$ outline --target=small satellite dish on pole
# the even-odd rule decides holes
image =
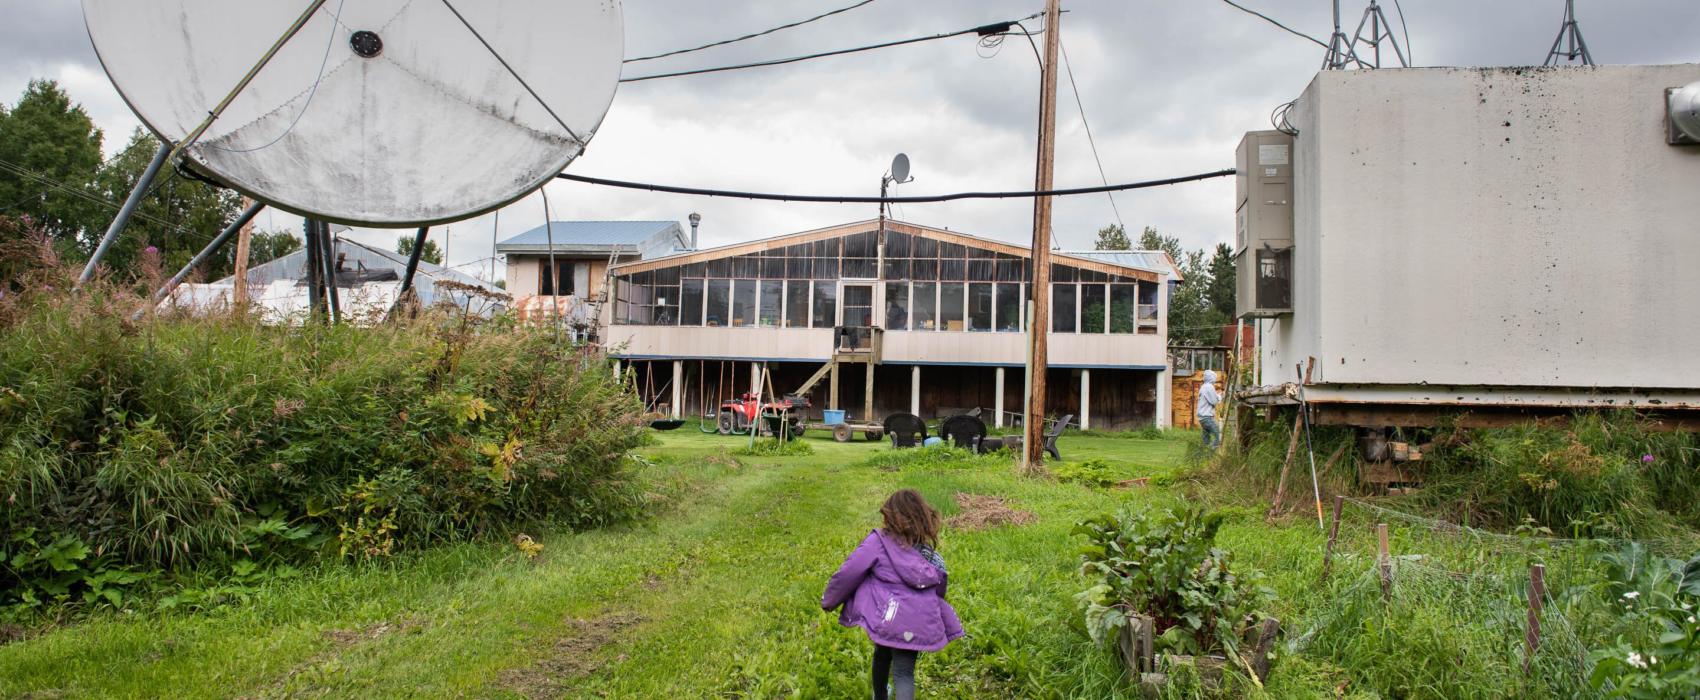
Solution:
[[[413,227],[455,221],[494,210],[537,189],[579,156],[605,116],[617,86],[623,51],[622,9],[615,0],[504,0],[500,2],[387,0],[231,2],[227,0],[82,0],[89,34],[107,75],[140,120],[195,168],[258,200],[313,219],[358,226]]]
[[[900,153],[894,157],[890,170],[890,176],[893,181],[900,184],[909,181],[910,165],[909,159],[906,154]]]

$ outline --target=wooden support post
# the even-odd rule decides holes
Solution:
[[[1282,467],[1279,473],[1276,493],[1267,516],[1272,518],[1280,511],[1284,499],[1289,472],[1295,456],[1302,429],[1303,411],[1301,406],[1296,410],[1288,447]]]
[[[1378,523],[1376,527],[1378,546],[1378,565],[1384,600],[1390,600],[1392,585],[1392,568],[1388,540],[1388,526],[1384,523]]]
[[[839,363],[833,361],[830,365],[829,380],[829,397],[828,408],[834,410],[839,410],[840,404]]]
[[[252,218],[239,228],[234,260],[234,271],[232,293],[232,307],[235,313],[240,316],[246,312],[249,299],[247,284],[247,272],[251,238],[253,229]],[[242,201],[245,210],[253,206],[254,202],[245,196]]]
[[[1342,516],[1344,496],[1335,495],[1332,522],[1328,534],[1321,576],[1321,580],[1325,582],[1331,573],[1332,553],[1336,542],[1340,521]]]
[[[1526,636],[1525,634],[1526,654],[1522,664],[1525,674],[1529,672],[1534,656],[1539,651],[1541,634],[1540,616],[1544,605],[1544,564],[1533,564],[1530,570],[1530,577]]]
[[[676,419],[682,416],[683,380],[684,363],[680,360],[674,360],[672,364],[672,378],[671,382],[672,388],[670,410],[670,417]]]
[[[1004,412],[1005,384],[1005,368],[1000,366],[995,369],[994,392],[994,427],[1003,428],[1005,424]]]
[[[863,422],[876,422],[873,409],[874,403],[874,392],[875,366],[872,362],[864,363],[865,371],[864,396],[864,409],[862,417]]]
[[[761,398],[762,384],[762,364],[757,362],[752,361],[750,369],[750,382],[751,392],[759,403]]]
[[[1091,384],[1091,369],[1082,369],[1080,384],[1080,430],[1089,430],[1091,422],[1090,406]]]
[[[913,365],[911,373],[911,382],[910,413],[916,416],[920,416],[920,400],[921,392],[920,387],[921,373],[921,369],[920,365]]]
[[[1029,315],[1031,394],[1028,398],[1024,422],[1025,470],[1029,473],[1043,473],[1047,387],[1049,317],[1050,311],[1052,197],[1046,196],[1034,197],[1034,228],[1031,247],[1032,275],[1031,299],[1032,311]],[[1060,0],[1047,0],[1045,15],[1045,42],[1041,81],[1036,191],[1051,190],[1054,170],[1056,102],[1060,32]]]

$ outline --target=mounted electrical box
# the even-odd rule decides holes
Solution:
[[[1293,136],[1279,131],[1247,132],[1238,147],[1236,157],[1236,224],[1237,314],[1243,318],[1271,317],[1291,313],[1294,230],[1293,194]]]

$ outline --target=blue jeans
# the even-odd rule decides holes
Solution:
[[[1211,416],[1199,416],[1199,422],[1203,432],[1202,438],[1204,447],[1208,449],[1213,449],[1220,446],[1221,440],[1221,429],[1215,417]]]

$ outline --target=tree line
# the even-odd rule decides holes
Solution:
[[[87,259],[158,148],[159,140],[139,127],[131,134],[128,143],[109,159],[102,159],[104,135],[85,111],[53,80],[32,80],[14,105],[0,104],[0,216],[19,221],[22,227],[0,227],[16,236],[35,231],[45,235],[61,258],[74,261]],[[171,272],[183,266],[239,214],[243,203],[236,192],[199,180],[192,171],[167,163],[121,236],[102,261],[109,273],[125,279],[139,275],[145,265],[158,265]],[[298,249],[302,242],[289,231],[255,231],[250,244],[250,265],[256,265]],[[202,279],[219,279],[233,272],[235,245],[228,245],[199,269]]]
[[[1221,328],[1235,322],[1236,268],[1232,248],[1224,243],[1217,244],[1212,252],[1202,248],[1186,252],[1177,237],[1161,235],[1155,228],[1146,226],[1137,242],[1137,250],[1164,251],[1174,261],[1185,281],[1170,294],[1167,316],[1169,342],[1174,345],[1215,345],[1222,342]],[[1096,250],[1133,250],[1136,246],[1120,224],[1111,224],[1099,229],[1095,243]]]

